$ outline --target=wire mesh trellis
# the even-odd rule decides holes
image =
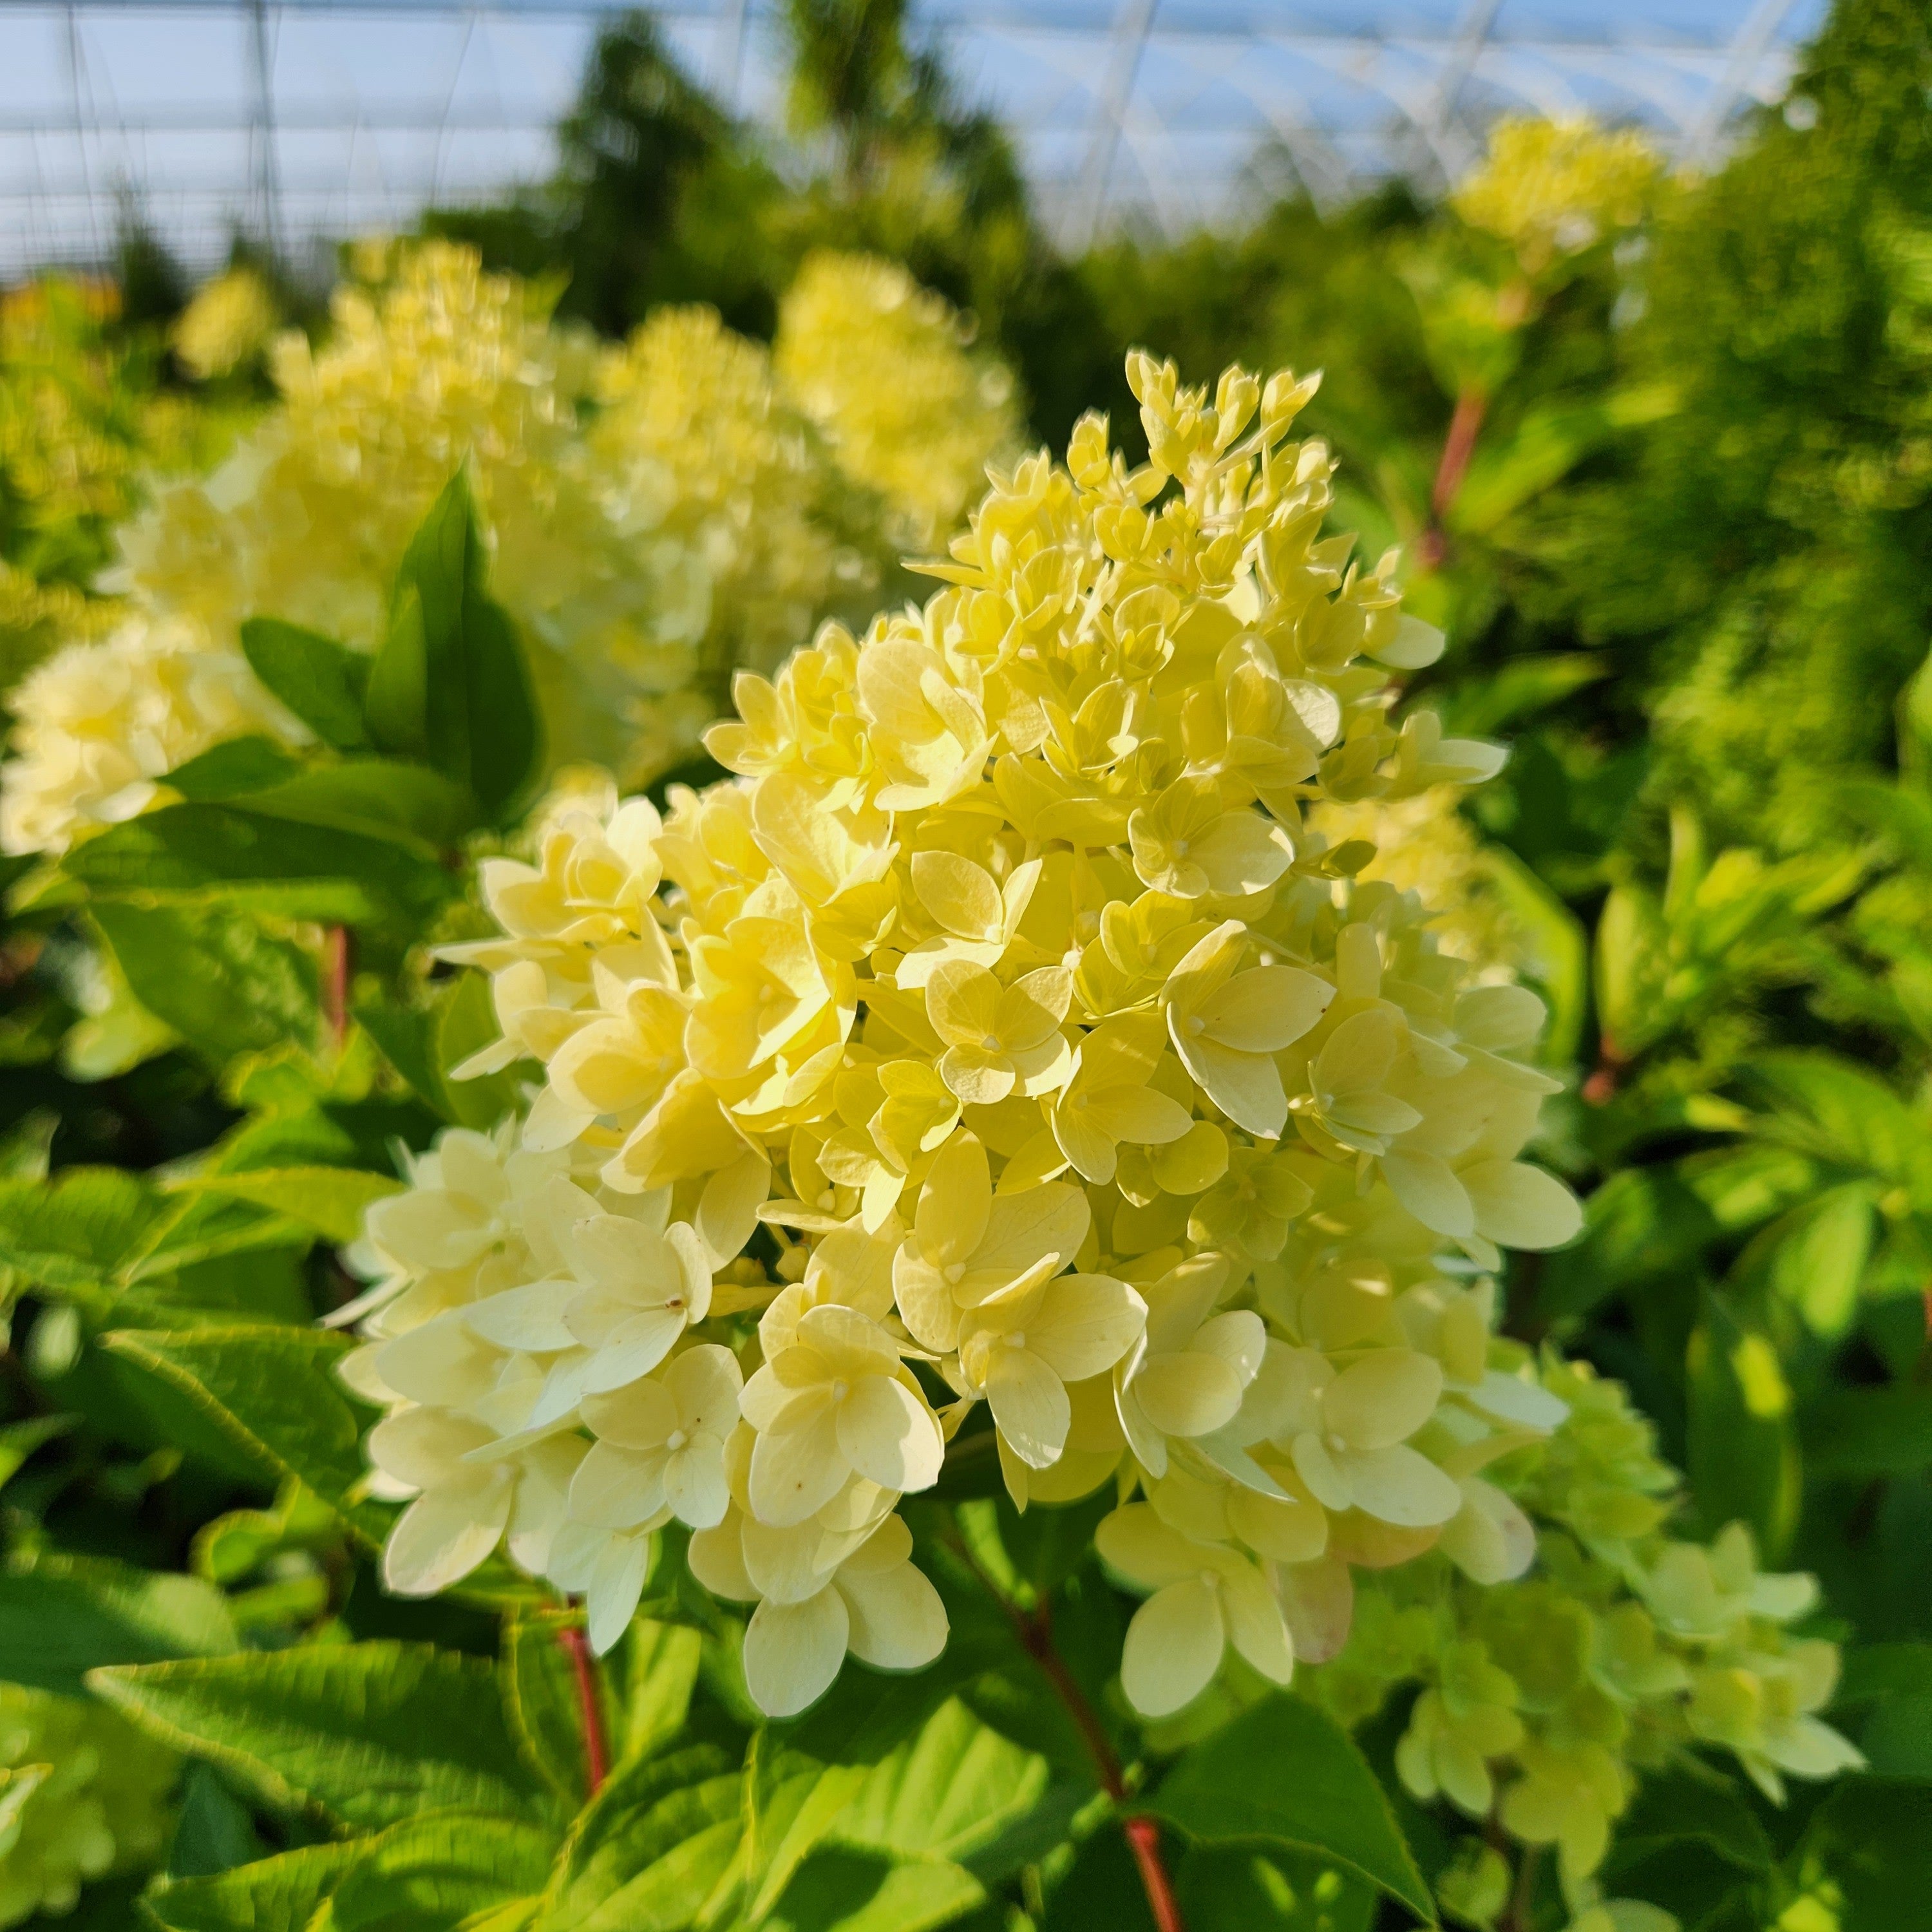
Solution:
[[[1010,129],[1050,223],[1075,244],[1120,220],[1174,232],[1227,215],[1264,153],[1322,202],[1394,171],[1439,182],[1468,166],[1490,116],[1506,109],[1642,122],[1678,158],[1708,159],[1742,104],[1779,97],[1798,41],[1817,26],[1823,0],[914,0],[915,32],[942,48],[964,95],[991,108]],[[620,0],[8,0],[0,6],[0,277],[46,262],[101,259],[128,206],[191,266],[218,260],[238,231],[275,246],[405,224],[428,202],[470,202],[542,177],[552,162],[551,128],[572,99],[590,45]],[[739,111],[782,138],[784,55],[777,0],[669,0],[652,9],[676,54]]]

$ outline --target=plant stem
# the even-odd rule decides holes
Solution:
[[[1172,1885],[1161,1855],[1158,1825],[1152,1817],[1143,1815],[1124,1819],[1122,1828],[1138,1868],[1158,1932],[1185,1932]]]
[[[339,1052],[346,1040],[350,1018],[349,1006],[352,966],[352,936],[347,926],[337,925],[327,928],[324,941],[323,1008],[333,1046]]]
[[[1431,492],[1430,520],[1418,545],[1420,560],[1429,569],[1439,567],[1448,552],[1448,540],[1443,524],[1458,495],[1473,456],[1487,409],[1488,397],[1479,389],[1468,387],[1459,393],[1446,434]]]
[[[594,1798],[604,1780],[608,1769],[608,1756],[595,1668],[584,1628],[574,1624],[559,1628],[558,1641],[571,1661],[578,1697],[585,1748],[587,1796]]]
[[[1102,1789],[1117,1805],[1124,1805],[1130,1796],[1122,1767],[1100,1718],[1070,1670],[1054,1641],[1050,1609],[1043,1600],[1029,1611],[1018,1607],[998,1588],[956,1532],[946,1539],[950,1546],[1005,1612],[1022,1647],[1040,1670],[1078,1728]],[[1121,1818],[1122,1833],[1135,1860],[1157,1932],[1186,1932],[1162,1854],[1158,1822],[1143,1813]]]
[[[1502,1923],[1504,1932],[1531,1932],[1537,1865],[1542,1847],[1539,1844],[1525,1845],[1517,1870],[1516,1879],[1508,1910]]]

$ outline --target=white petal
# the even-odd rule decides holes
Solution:
[[[694,1529],[708,1528],[722,1522],[730,1503],[730,1488],[724,1468],[722,1442],[707,1435],[695,1437],[686,1448],[668,1457],[664,1472],[663,1492],[665,1502],[677,1519]]]
[[[949,1626],[942,1602],[931,1582],[912,1563],[902,1562],[882,1570],[868,1572],[848,1567],[839,1571],[836,1586],[846,1605],[849,1618],[849,1646],[852,1654],[874,1666],[901,1670],[917,1669],[932,1662],[944,1648]]]
[[[391,1532],[382,1554],[386,1586],[400,1595],[428,1596],[448,1588],[478,1567],[495,1549],[508,1521],[514,1485],[508,1471],[493,1466],[442,1484],[421,1496],[405,1510]]]
[[[1224,1572],[1222,1582],[1222,1608],[1228,1639],[1241,1656],[1261,1674],[1275,1683],[1286,1684],[1292,1677],[1294,1659],[1292,1642],[1282,1610],[1257,1570],[1244,1562]]]
[[[1214,1590],[1196,1576],[1169,1585],[1143,1603],[1130,1623],[1122,1650],[1121,1685],[1133,1707],[1148,1718],[1166,1716],[1190,1704],[1212,1680],[1219,1668],[1225,1646],[1225,1633],[1220,1604]]]
[[[1340,1458],[1356,1504],[1366,1513],[1391,1525],[1423,1528],[1448,1522],[1462,1506],[1462,1493],[1456,1484],[1435,1465],[1406,1445],[1400,1444],[1370,1450],[1346,1451]]]
[[[835,1680],[846,1652],[850,1621],[845,1603],[837,1590],[827,1587],[800,1604],[785,1605],[768,1601],[760,1604],[746,1631],[742,1658],[747,1688],[758,1708],[773,1718],[794,1716],[816,1701]]]
[[[654,1551],[654,1539],[646,1534],[613,1535],[586,1594],[587,1632],[592,1648],[600,1656],[608,1653],[624,1635],[631,1622],[649,1573]]]
[[[1045,1468],[1057,1460],[1064,1448],[1071,1420],[1070,1403],[1060,1378],[1044,1361],[1027,1349],[1010,1348],[996,1342],[986,1376],[986,1394],[1000,1432],[1021,1459],[1034,1468]]]
[[[910,1492],[929,1488],[938,1479],[944,1453],[944,1442],[937,1421],[918,1395],[892,1376],[876,1375],[862,1377],[836,1411],[838,1447],[850,1466],[884,1488]]]
[[[1460,1178],[1475,1206],[1478,1231],[1504,1246],[1540,1251],[1560,1246],[1576,1236],[1582,1226],[1582,1206],[1574,1193],[1556,1178],[1525,1162],[1492,1160],[1462,1169]]]
[[[592,1447],[578,1468],[569,1490],[569,1513],[578,1520],[611,1531],[633,1529],[656,1514],[664,1505],[666,1455],[662,1449],[635,1452],[600,1441]]]
[[[1382,1156],[1380,1165],[1384,1178],[1400,1204],[1432,1232],[1451,1237],[1464,1236],[1475,1231],[1475,1211],[1467,1191],[1444,1160],[1426,1151],[1396,1148]]]
[[[754,1447],[749,1474],[749,1498],[754,1513],[762,1522],[778,1527],[801,1523],[832,1499],[846,1481],[850,1468],[838,1447],[836,1415],[828,1408],[806,1427],[782,1435],[760,1433]]]

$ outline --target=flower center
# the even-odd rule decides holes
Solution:
[[[964,1262],[956,1262],[947,1266],[944,1270],[944,1276],[948,1285],[956,1285],[966,1271]]]
[[[1006,1346],[1017,1350],[1024,1349],[1027,1343],[1027,1338],[1024,1331],[1012,1331],[1004,1338]]]
[[[831,1385],[831,1394],[834,1402],[842,1402],[848,1394],[849,1385],[846,1379],[841,1378],[834,1380]]]
[[[1186,1030],[1191,1036],[1198,1036],[1204,1033],[1205,1029],[1205,1022],[1204,1018],[1197,1015],[1190,1016],[1186,1022]]]
[[[666,1448],[673,1451],[680,1450],[686,1445],[688,1437],[684,1431],[680,1429],[674,1430],[668,1438],[666,1442]]]
[[[1190,849],[1190,842],[1186,838],[1175,841],[1173,850],[1177,856],[1186,856]]]
[[[988,1052],[997,1052],[999,1049],[1001,1043],[997,1034],[989,1033],[982,1038],[982,1049]]]

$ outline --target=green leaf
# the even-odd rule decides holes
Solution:
[[[874,1855],[844,1849],[818,1850],[798,1869],[764,1924],[765,1932],[930,1932],[974,1912],[985,1900],[985,1892],[969,1873],[944,1862],[893,1864]]]
[[[1437,1920],[1433,1903],[1372,1769],[1343,1730],[1324,1714],[1298,1696],[1276,1693],[1251,1708],[1186,1753],[1156,1790],[1148,1808],[1203,1845],[1250,1841],[1320,1855],[1378,1888],[1431,1924]]]
[[[249,916],[216,906],[134,904],[103,900],[92,908],[95,920],[137,999],[205,1057],[219,1064],[241,1053],[266,1051],[287,1042],[313,1045],[320,1026],[316,974],[313,962],[301,948],[266,933]]]
[[[268,1851],[256,1829],[252,1811],[236,1796],[212,1766],[194,1761],[186,1767],[182,1781],[178,1817],[168,1853],[167,1870],[170,1878],[207,1877],[266,1858]]]
[[[1658,1289],[1674,1293],[1696,1268],[1698,1256],[1720,1233],[1718,1222],[1700,1196],[1669,1168],[1636,1168],[1613,1173],[1586,1202],[1584,1237],[1572,1247],[1548,1256],[1543,1263],[1538,1294],[1541,1306],[1551,1315],[1583,1315],[1608,1296]]]
[[[1909,1474],[1932,1464],[1932,1386],[1900,1382],[1888,1386],[1831,1390],[1808,1406],[1801,1418],[1805,1462],[1817,1474],[1858,1479]]]
[[[453,1932],[492,1906],[539,1894],[548,1880],[556,1841],[555,1833],[526,1822],[488,1814],[452,1812],[410,1820],[380,1834],[344,1876],[332,1895],[328,1932]]]
[[[520,1102],[519,1086],[530,1070],[513,1065],[500,1073],[460,1082],[447,1078],[448,1071],[500,1036],[488,974],[466,971],[434,988],[428,1005],[406,1007],[380,998],[357,1003],[355,1016],[414,1092],[445,1121],[488,1132]]]
[[[1289,1852],[1196,1846],[1186,1852],[1174,1875],[1177,1900],[1185,1925],[1204,1928],[1239,1928],[1241,1932],[1369,1932],[1378,1907],[1376,1892],[1318,1858]]]
[[[1046,1759],[1022,1749],[986,1725],[956,1699],[943,1705],[918,1733],[867,1771],[836,1829],[840,1841],[898,1856],[939,1857],[962,1862],[1030,1812],[1046,1790],[1049,1773]]]
[[[1795,1529],[1802,1483],[1790,1391],[1774,1346],[1766,1334],[1744,1320],[1732,1300],[1706,1294],[1702,1318],[1687,1349],[1688,1460],[1694,1504],[1708,1532],[1740,1518],[1750,1525],[1768,1562],[1781,1561]]]
[[[232,910],[351,925],[418,921],[460,890],[460,882],[427,854],[389,837],[299,821],[255,808],[249,804],[186,803],[166,807],[112,827],[77,847],[64,861],[66,872],[99,898],[131,896],[146,905],[158,898],[189,898]]]
[[[542,748],[534,695],[523,652],[508,616],[484,591],[484,554],[465,471],[458,471],[413,536],[398,573],[388,634],[372,668],[366,710],[371,734],[382,748],[421,760],[471,790],[499,823],[506,821],[538,773]]]
[[[748,1923],[758,1924],[772,1908],[800,1865],[838,1821],[866,1774],[859,1766],[825,1765],[802,1754],[788,1750],[766,1729],[754,1736],[745,1766],[742,1881],[748,1898],[742,1915]]]
[[[232,1772],[277,1807],[314,1811],[340,1826],[370,1831],[434,1809],[476,1810],[513,1819],[544,1815],[550,1798],[520,1761],[506,1720],[494,1664],[425,1646],[376,1642],[97,1670],[88,1687],[155,1736]]]
[[[1842,1336],[1852,1323],[1876,1230],[1875,1190],[1869,1182],[1849,1182],[1829,1190],[1783,1217],[1759,1238],[1762,1244],[1750,1258],[1763,1265],[1772,1292],[1797,1309],[1813,1333],[1830,1340]]]
[[[1848,1652],[1833,1712],[1841,1723],[1843,1713],[1863,1709],[1868,1713],[1854,1735],[1875,1774],[1932,1782],[1932,1644],[1900,1642],[1858,1648]]]
[[[255,794],[292,778],[302,768],[299,760],[274,740],[254,735],[224,740],[168,773],[165,782],[168,788],[190,802],[218,802]]]
[[[363,700],[370,670],[369,658],[311,630],[274,618],[260,617],[245,620],[239,628],[243,653],[261,681],[325,743],[339,751],[362,750],[370,742],[363,717]]]
[[[249,808],[256,812],[413,844],[432,852],[450,848],[480,823],[482,810],[467,788],[423,766],[390,758],[362,758],[310,769],[249,797]]]
[[[361,1448],[362,1420],[333,1369],[352,1345],[345,1337],[319,1330],[239,1324],[188,1331],[117,1330],[102,1338],[104,1347],[188,1397],[268,1472],[293,1478],[310,1490],[372,1546],[380,1544],[390,1520],[388,1510],[355,1496],[367,1472]]]
[[[104,1308],[118,1291],[120,1274],[169,1217],[169,1204],[140,1177],[112,1168],[76,1168],[63,1170],[50,1181],[0,1182],[0,1265],[15,1271],[26,1285]]]
[[[308,1932],[335,1888],[363,1853],[362,1845],[348,1844],[308,1846],[212,1876],[165,1880],[146,1895],[142,1906],[152,1922],[170,1932]]]
[[[218,1655],[233,1652],[238,1640],[222,1592],[196,1576],[147,1571],[106,1559],[50,1554],[16,1563],[0,1575],[0,1678],[74,1696],[83,1695],[85,1674],[98,1666]]]
[[[717,1746],[700,1744],[638,1762],[615,1773],[580,1816],[566,1846],[532,1932],[676,1932],[688,1925],[734,1871],[742,1838],[741,1774]]]
[[[582,1628],[583,1618],[579,1612],[519,1606],[502,1619],[501,1671],[503,1692],[510,1726],[528,1766],[573,1810],[582,1805],[588,1795],[586,1748],[574,1672],[560,1639],[566,1630]],[[610,1712],[602,1712],[608,1737]]]
[[[319,1231],[334,1243],[347,1244],[360,1238],[368,1207],[403,1190],[404,1184],[392,1176],[350,1168],[302,1166],[198,1176],[182,1184],[184,1190],[245,1200]]]
[[[1932,1932],[1932,1889],[1924,1883],[1924,1870],[1928,1831],[1932,1831],[1932,1796],[1922,1785],[1862,1778],[1842,1780],[1814,1811],[1803,1845],[1809,1862],[1814,1861],[1844,1902],[1834,1919],[1840,1932]]]
[[[1581,1051],[1589,992],[1589,943],[1583,926],[1560,897],[1506,847],[1486,845],[1479,851],[1481,867],[1511,920],[1528,941],[1525,969],[1546,1000],[1550,1016],[1538,1055],[1545,1064],[1562,1068],[1575,1062]]]
[[[604,1665],[607,1679],[616,1679],[619,1718],[610,1736],[614,1759],[620,1762],[657,1750],[683,1727],[698,1681],[703,1646],[701,1634],[692,1628],[640,1616],[634,1619],[619,1650]]]
[[[1698,1765],[1646,1777],[1640,1781],[1630,1807],[1618,1823],[1612,1852],[1613,1868],[1622,1868],[1647,1858],[1665,1845],[1689,1842],[1744,1871],[1768,1873],[1774,1861],[1772,1846],[1750,1804],[1731,1780]]]

